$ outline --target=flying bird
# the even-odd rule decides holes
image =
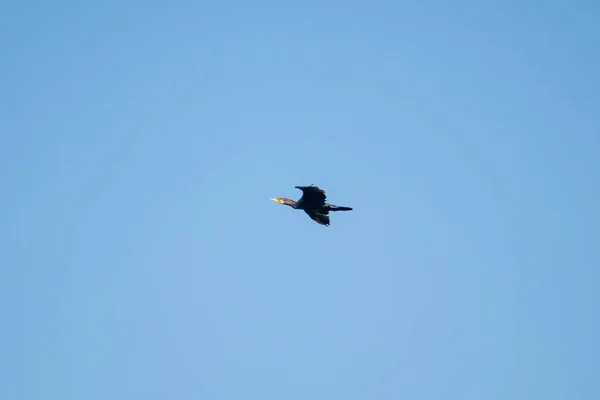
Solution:
[[[327,227],[330,225],[329,211],[347,211],[354,210],[350,207],[345,207],[333,205],[325,202],[326,198],[325,191],[313,185],[308,186],[295,186],[295,188],[302,190],[303,194],[301,198],[297,201],[285,198],[270,198],[279,204],[287,205],[298,210],[303,210],[312,219],[316,222]]]

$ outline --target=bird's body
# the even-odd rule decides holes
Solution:
[[[318,223],[325,226],[329,226],[330,224],[329,211],[347,211],[352,210],[352,208],[333,205],[325,202],[326,198],[325,191],[313,185],[308,186],[298,186],[294,187],[303,191],[303,196],[297,201],[285,198],[270,199],[278,203],[287,205],[295,209],[302,210],[313,220]]]

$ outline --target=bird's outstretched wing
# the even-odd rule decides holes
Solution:
[[[312,219],[319,224],[329,227],[330,223],[330,216],[322,213],[307,213],[311,219]]]
[[[315,186],[311,185],[312,186],[296,186],[295,188],[299,189],[303,191],[303,195],[301,199],[304,203],[310,204],[314,206],[320,206],[325,203],[326,197],[325,191]]]

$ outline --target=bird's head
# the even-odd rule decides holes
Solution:
[[[289,206],[293,208],[296,208],[297,204],[296,201],[285,198],[272,198],[271,200],[276,202],[276,203]]]

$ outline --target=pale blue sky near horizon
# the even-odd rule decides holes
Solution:
[[[600,4],[592,1],[318,2],[169,2],[113,1],[85,3],[60,0],[53,3],[33,1],[6,3],[0,11],[0,307],[4,321],[0,335],[0,398],[4,400],[245,399],[594,400],[600,398],[599,298],[600,96]],[[269,201],[269,197],[299,198],[298,184],[325,188],[331,203],[353,207],[354,211],[332,214],[331,228],[319,226],[302,213]]]

